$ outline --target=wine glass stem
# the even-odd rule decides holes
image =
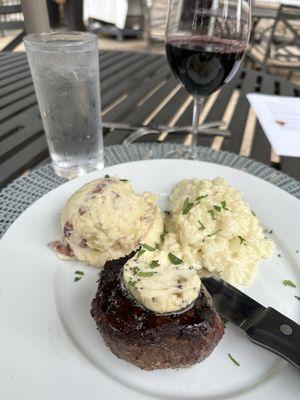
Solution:
[[[199,120],[200,114],[203,108],[204,97],[200,98],[194,98],[193,116],[192,125],[192,141],[191,146],[193,150],[195,150],[197,145],[198,128],[199,124]]]

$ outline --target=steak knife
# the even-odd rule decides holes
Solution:
[[[254,343],[278,355],[288,361],[296,367],[300,369],[300,325],[280,313],[271,307],[266,308],[228,283],[219,278],[213,277],[201,279],[214,301],[216,307],[221,316],[226,319],[245,332],[249,339]]]

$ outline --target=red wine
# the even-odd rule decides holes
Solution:
[[[166,52],[169,63],[174,74],[178,80],[189,93],[196,97],[204,97],[209,95],[231,80],[236,73],[240,65],[246,47],[238,41],[214,38],[202,37],[193,38],[189,37],[174,37],[169,39],[166,45]]]

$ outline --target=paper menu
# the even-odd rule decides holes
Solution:
[[[252,93],[254,94],[248,94],[247,97],[265,133],[273,148],[277,154],[283,156],[300,157],[300,98],[269,95],[267,95]]]

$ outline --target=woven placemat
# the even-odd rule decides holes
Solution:
[[[0,192],[0,238],[7,229],[22,212],[39,198],[52,189],[65,182],[65,180],[56,176],[50,164],[48,164],[37,169],[30,171],[25,175],[15,180]],[[221,151],[216,152],[208,148],[198,147],[197,151],[198,155],[198,160],[212,162],[242,170],[270,182],[291,194],[300,199],[300,182],[274,169],[253,160],[230,153]],[[146,144],[135,144],[127,146],[118,145],[105,148],[105,165],[110,166],[116,164],[145,159],[158,159],[163,158],[166,153],[180,145],[170,144]]]

